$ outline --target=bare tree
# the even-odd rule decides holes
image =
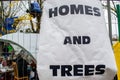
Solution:
[[[2,24],[6,23],[5,22],[6,17],[7,18],[11,18],[15,16],[16,16],[16,14],[20,11],[20,7],[21,3],[17,1],[13,1],[9,0],[11,1],[1,1],[1,11],[2,15],[1,20],[2,18]],[[2,30],[0,30],[6,34],[9,33],[5,28],[5,26],[4,25],[0,26],[2,27]]]
[[[36,27],[37,28],[33,28],[35,27],[33,24],[32,20],[30,20],[30,21],[32,28],[33,32],[35,33],[39,33],[40,29],[40,25],[41,17],[41,13],[31,13],[30,11],[31,16],[32,14],[34,18],[35,16],[37,20]],[[39,4],[42,9],[42,0],[37,0],[37,1]],[[29,1],[31,4],[31,0]],[[29,4],[29,6],[30,6],[30,5]]]
[[[21,1],[17,1],[11,0],[13,1],[9,0],[11,1],[1,1],[2,7],[1,7],[3,15],[1,19],[2,19],[3,22],[3,24],[6,18],[12,18],[17,16],[19,17],[21,16],[18,16],[18,12],[19,14],[22,9],[23,11],[22,7],[23,9],[23,5],[25,9],[26,8],[27,11],[28,8],[29,12],[30,10],[30,8],[31,0]],[[25,10],[24,13],[22,12],[23,15],[20,14],[22,16],[24,16],[26,14],[30,14],[29,18],[30,16],[31,19],[30,20],[31,28],[33,33],[39,33],[40,29],[41,15],[43,13],[32,13],[31,15],[31,12],[27,13],[26,12]],[[21,19],[19,19],[14,22],[13,26],[17,26],[19,23],[20,22],[23,20],[25,20],[25,18]],[[41,7],[42,9],[42,4],[44,0],[36,0],[39,4]],[[34,21],[33,23],[32,18],[36,18],[36,23],[35,24],[37,25],[34,25]],[[8,33],[10,33],[4,29],[3,32]],[[18,29],[15,31],[18,31],[19,27]],[[29,6],[27,8],[26,7],[27,6]],[[4,26],[1,27],[4,28]],[[27,3],[28,5],[25,4]]]

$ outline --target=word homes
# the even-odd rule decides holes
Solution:
[[[89,36],[77,36],[69,37],[71,36],[66,36],[64,40],[64,45],[69,44],[90,44],[90,42],[91,40]]]
[[[59,7],[50,8],[49,11],[49,18],[59,16],[59,15],[64,16],[69,14],[74,15],[78,14],[76,15],[81,14],[82,14],[94,16],[101,16],[100,9],[99,8],[86,5],[80,5],[72,4],[70,5],[63,5]]]

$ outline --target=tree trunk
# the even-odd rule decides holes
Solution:
[[[36,32],[39,33],[40,31],[40,25],[41,17],[41,13],[37,15],[37,28]],[[40,8],[42,4],[42,0],[37,0],[38,4],[39,2]]]

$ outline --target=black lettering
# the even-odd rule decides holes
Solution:
[[[98,71],[94,74],[104,74],[105,70],[105,65],[98,65],[96,67],[96,71]]]
[[[78,14],[81,13],[79,14],[84,14],[83,5],[77,5],[79,6],[74,5],[70,5],[71,9],[71,14]]]
[[[72,4],[70,5],[62,5],[62,6],[49,9],[49,18],[58,16],[59,15],[63,15],[61,16],[68,15],[69,13],[72,14],[84,14],[88,15],[101,16],[100,9],[99,8],[86,5],[80,5],[82,4],[78,5]]]
[[[65,37],[64,44],[72,44],[72,41],[70,37]]]
[[[82,40],[83,38],[83,44],[89,44],[90,42],[90,37],[88,36],[83,36]]]
[[[81,44],[81,36],[76,37],[78,36],[73,36],[73,44]]]
[[[60,66],[58,65],[50,65],[50,69],[52,69],[53,75],[53,76],[57,76],[57,69],[60,69]]]
[[[92,7],[90,6],[85,6],[85,13],[88,15],[93,15],[92,11]]]
[[[72,76],[72,74],[70,73],[72,70],[72,66],[70,65],[62,65],[61,68],[61,76]]]
[[[85,76],[87,76],[94,75],[94,65],[85,65]]]
[[[62,15],[67,15],[69,12],[69,7],[66,5],[64,5],[60,7],[59,10],[59,14]]]
[[[74,76],[83,76],[83,65],[74,65]]]
[[[100,9],[95,7],[93,9],[95,17],[96,16],[101,16]]]
[[[58,8],[56,7],[53,9],[55,10],[49,9],[49,16],[50,18],[54,16],[53,15],[55,16],[53,17],[58,16]]]

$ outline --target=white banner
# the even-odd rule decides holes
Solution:
[[[37,67],[38,73],[40,80],[113,80],[114,77],[116,73],[116,66],[113,53],[108,35],[106,28],[101,4],[99,0],[46,0],[43,4],[43,12],[41,22],[41,28],[39,38],[39,44],[38,42],[39,47],[39,51],[37,57]]]

